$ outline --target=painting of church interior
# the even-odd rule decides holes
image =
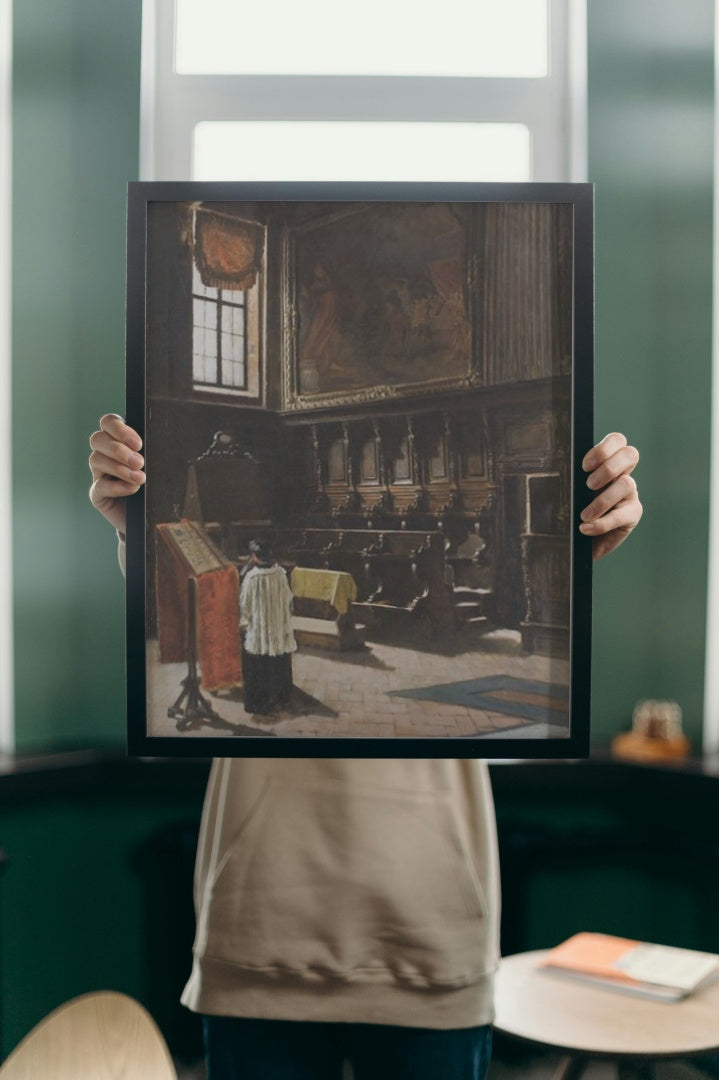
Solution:
[[[151,465],[146,493],[147,563],[147,734],[151,736],[536,738],[569,736],[572,207],[554,203],[313,202],[183,203],[157,201],[147,206],[146,455]],[[258,568],[281,567],[287,615],[283,695],[257,697],[255,683],[274,679],[278,664],[247,588]]]

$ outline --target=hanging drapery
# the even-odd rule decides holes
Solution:
[[[262,226],[253,222],[234,220],[230,215],[222,215],[198,207],[195,216],[194,257],[203,284],[207,287],[229,290],[249,290],[254,286],[262,263],[264,234]]]

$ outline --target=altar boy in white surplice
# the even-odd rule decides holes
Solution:
[[[247,713],[266,715],[288,703],[292,692],[292,654],[297,648],[292,626],[292,593],[284,569],[272,561],[269,545],[263,541],[253,540],[249,543],[250,558],[243,575],[240,593],[240,623],[244,629],[243,652],[244,707]]]

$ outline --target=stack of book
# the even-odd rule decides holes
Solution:
[[[647,943],[596,933],[583,932],[575,935],[549,952],[542,962],[542,967],[549,973],[580,980],[595,985],[666,1002],[677,1001],[701,989],[719,977],[719,955],[692,950]]]

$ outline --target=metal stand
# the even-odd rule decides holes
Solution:
[[[188,675],[181,681],[182,690],[174,704],[167,709],[167,716],[177,720],[176,726],[179,731],[185,731],[197,725],[198,721],[219,721],[223,719],[212,708],[200,689],[200,681],[197,674],[196,653],[196,623],[195,619],[196,603],[196,578],[188,577],[187,616],[187,649]]]

